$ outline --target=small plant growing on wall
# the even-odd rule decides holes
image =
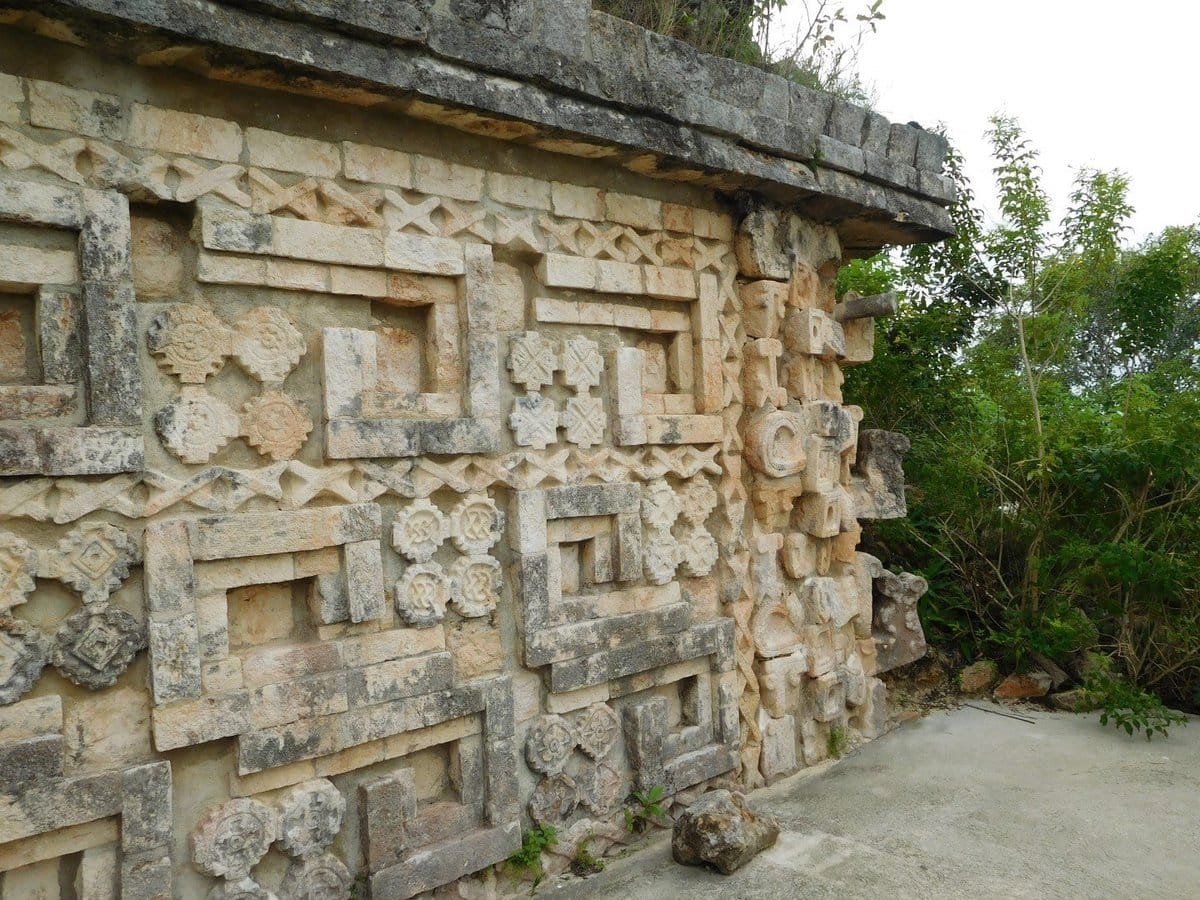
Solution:
[[[543,851],[558,844],[557,830],[552,825],[538,825],[523,832],[522,846],[507,859],[506,865],[520,872],[522,877],[527,874],[532,877],[531,896],[545,876],[541,856]]]
[[[663,821],[666,817],[666,810],[661,803],[665,793],[665,788],[661,785],[656,785],[644,792],[634,792],[631,797],[632,804],[625,811],[625,823],[627,830],[632,833],[641,834],[652,824],[663,826]]]
[[[604,870],[606,864],[602,858],[596,856],[587,848],[595,835],[589,834],[579,841],[575,854],[571,862],[571,870],[576,876],[584,877],[598,873]]]

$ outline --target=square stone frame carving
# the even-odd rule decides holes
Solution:
[[[64,349],[74,336],[55,332],[48,348],[45,343],[56,305],[82,306],[75,325],[81,338],[86,425],[19,425],[0,427],[0,475],[91,475],[140,471],[144,465],[144,438],[142,434],[142,387],[136,340],[137,330],[130,261],[131,245],[128,200],[119,193],[59,187],[0,174],[0,222],[77,231],[82,304],[77,304],[61,291],[39,290],[40,341],[47,350],[44,367],[52,379],[62,379],[73,368],[62,366]],[[28,385],[3,391],[29,391]]]
[[[149,628],[151,686],[154,698],[155,745],[160,751],[253,732],[250,714],[250,692],[242,686],[217,695],[205,693],[201,668],[211,654],[204,649],[198,605],[195,562],[285,555],[333,547],[340,548],[349,596],[348,607],[358,611],[362,621],[387,614],[380,545],[381,509],[374,503],[287,512],[255,513],[150,523],[145,532],[144,586]],[[322,644],[335,653],[338,648],[328,641]]]
[[[0,806],[20,814],[8,814],[0,823],[0,845],[111,817],[119,817],[120,880],[119,895],[128,898],[169,897],[172,893],[172,870],[171,855],[173,839],[172,773],[170,763],[162,761],[99,774],[39,779],[0,791]]]

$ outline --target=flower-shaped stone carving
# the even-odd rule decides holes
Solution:
[[[509,356],[507,365],[513,382],[523,386],[530,391],[537,391],[544,385],[553,384],[554,373],[559,367],[558,354],[554,343],[543,338],[540,333],[531,331],[516,335],[511,338]]]
[[[85,604],[103,603],[114,590],[128,577],[130,566],[139,561],[141,553],[137,543],[126,531],[107,523],[93,522],[79,526],[57,544],[56,572],[59,579],[81,593]]]
[[[278,461],[292,458],[305,442],[313,428],[313,422],[307,411],[286,393],[271,390],[251,399],[242,406],[241,427],[242,433],[255,449],[274,460]]]
[[[489,615],[496,607],[502,582],[500,562],[488,555],[479,554],[459,557],[450,570],[451,586],[450,601],[456,611],[465,618],[475,618]]]
[[[563,344],[562,363],[565,384],[583,393],[599,384],[604,365],[597,343],[589,339],[580,337],[566,340]]]
[[[19,619],[3,616],[0,619],[0,705],[12,704],[32,688],[48,661],[50,650],[50,642],[38,629]]]
[[[616,809],[626,792],[626,783],[620,772],[607,763],[589,761],[575,778],[581,804],[592,813],[599,816],[606,816]]]
[[[341,828],[346,808],[345,798],[328,779],[315,779],[290,788],[278,801],[279,819],[279,844],[284,851],[293,856],[306,858],[323,853],[333,842]]]
[[[577,743],[577,736],[569,721],[558,715],[543,715],[534,722],[527,735],[526,744],[526,756],[528,764],[535,771],[548,776],[560,772],[572,753]]]
[[[690,528],[679,541],[679,558],[685,574],[692,576],[706,576],[712,571],[718,556],[718,545],[710,533],[701,524]]]
[[[667,529],[652,529],[646,534],[643,544],[643,565],[646,578],[653,584],[662,585],[672,580],[679,563],[680,553],[680,544]]]
[[[445,518],[441,511],[429,501],[425,499],[419,499],[411,503],[396,515],[393,525],[392,544],[395,549],[414,562],[422,563],[428,561],[445,540],[448,530]]]
[[[200,384],[223,367],[226,356],[231,352],[233,333],[224,323],[205,307],[191,304],[179,304],[155,317],[147,330],[147,343],[159,366],[185,383]]]
[[[67,618],[55,635],[52,662],[61,674],[77,685],[93,690],[109,687],[124,673],[137,653],[147,645],[146,628],[126,612],[116,607],[100,606],[80,610]]]
[[[395,603],[401,618],[410,626],[420,628],[432,627],[443,620],[450,595],[449,580],[441,566],[436,563],[426,563],[409,566],[395,588]]]
[[[620,734],[620,722],[615,712],[606,703],[594,703],[575,717],[575,727],[581,751],[593,759],[600,760],[607,756],[615,744]]]
[[[697,473],[682,485],[680,492],[682,517],[690,524],[699,525],[704,523],[715,509],[718,502],[717,493],[703,473]]]
[[[298,900],[342,900],[351,896],[352,876],[344,864],[333,854],[326,852],[292,862],[285,873],[281,892],[283,897]]]
[[[642,487],[641,513],[643,521],[649,526],[660,529],[668,529],[672,527],[680,512],[681,506],[678,496],[664,478],[658,478]]]
[[[165,448],[181,461],[191,464],[205,463],[240,432],[240,423],[237,415],[227,404],[205,393],[190,393],[177,398],[157,413],[154,420],[155,428]]]
[[[542,449],[557,441],[557,430],[559,423],[559,414],[554,402],[536,393],[515,398],[513,408],[509,418],[509,425],[513,432],[515,441],[518,445]]]
[[[562,418],[562,424],[565,429],[566,440],[573,444],[586,448],[602,443],[606,424],[603,400],[585,395],[567,399]]]
[[[296,366],[306,349],[305,340],[285,312],[276,307],[258,307],[236,321],[232,348],[235,359],[246,372],[265,384],[277,384],[282,382]]]
[[[451,514],[451,536],[455,545],[462,553],[471,554],[486,553],[499,541],[503,533],[503,517],[493,500],[485,495],[468,495],[455,507]]]
[[[577,786],[573,779],[564,773],[559,773],[543,779],[535,788],[528,805],[530,815],[536,823],[544,825],[560,823],[568,818],[578,805],[579,795]]]
[[[209,809],[201,818],[190,837],[193,864],[201,871],[208,875],[236,880],[248,877],[253,868],[267,852],[278,833],[278,821],[275,811],[261,802],[247,798],[237,798]]]
[[[34,590],[38,563],[37,551],[27,542],[16,536],[6,532],[0,532],[0,616],[9,613],[13,608],[26,602],[28,594]]]

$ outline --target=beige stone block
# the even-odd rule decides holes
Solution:
[[[847,365],[861,364],[869,362],[873,359],[875,334],[874,319],[869,317],[849,321],[842,323],[844,335],[846,356],[842,362]]]
[[[118,685],[88,697],[86,703],[74,702],[66,706],[63,727],[67,756],[71,764],[84,771],[99,771],[124,763],[140,762],[151,758],[150,723],[150,695],[141,687]]]
[[[663,227],[665,231],[692,234],[695,230],[695,209],[689,206],[671,203],[663,203],[662,210]]]
[[[388,268],[417,273],[451,276],[458,276],[466,272],[462,245],[451,239],[425,237],[392,231],[386,237],[384,263]]]
[[[229,782],[230,796],[235,797],[253,796],[302,782],[318,776],[317,763],[325,760],[309,759],[272,768],[264,771],[240,775],[235,771],[230,774]]]
[[[488,192],[492,199],[501,203],[528,208],[547,210],[551,209],[551,187],[550,183],[537,179],[523,176],[489,172],[487,176]]]
[[[594,301],[581,301],[576,304],[578,324],[587,325],[612,326],[616,324],[618,307],[613,304]]]
[[[727,214],[714,212],[700,209],[695,209],[693,215],[696,235],[700,237],[723,241],[733,241],[733,225],[732,218]]]
[[[643,363],[644,355],[641,350],[631,347],[624,347],[617,350],[612,367],[615,372],[615,402],[617,415],[621,417],[640,416],[643,411],[644,394],[643,387]]]
[[[594,290],[597,282],[597,261],[563,254],[544,254],[536,267],[537,278],[546,286],[587,290]]]
[[[369,297],[386,297],[388,293],[388,273],[383,270],[332,265],[328,267],[330,292],[336,294]]]
[[[651,310],[651,326],[649,330],[660,333],[674,333],[691,331],[691,317],[689,312],[674,310]]]
[[[4,873],[3,878],[4,896],[29,900],[58,900],[61,896],[59,881],[59,859],[50,859],[20,867]]]
[[[16,245],[0,245],[0,282],[34,285],[71,285],[79,280],[77,253],[66,250],[55,250]]]
[[[646,431],[646,441],[653,444],[704,443],[717,443],[723,438],[723,420],[718,416],[694,415],[688,416],[648,415],[643,417]]]
[[[778,336],[788,295],[788,285],[777,281],[762,280],[744,283],[739,286],[739,292],[743,308],[743,318],[747,334],[756,338],[773,338]]]
[[[548,693],[546,697],[546,708],[548,712],[556,714],[563,714],[587,707],[594,703],[607,702],[610,698],[610,688],[608,683],[602,684],[562,693]]]
[[[257,688],[334,670],[341,665],[341,658],[336,645],[320,643],[315,644],[260,648],[244,654],[242,660],[243,677],[248,688]]]
[[[630,226],[637,229],[650,231],[662,229],[663,224],[662,205],[660,201],[628,194],[609,192],[606,196],[606,217],[609,221]]]
[[[612,306],[612,314],[611,323],[617,327],[643,331],[651,331],[653,324],[653,315],[650,309],[623,304]],[[651,346],[662,347],[659,345],[653,344]]]
[[[554,214],[561,217],[583,219],[591,221],[601,221],[604,217],[604,202],[602,192],[595,188],[554,181],[551,185],[552,204]]]
[[[202,698],[155,708],[153,715],[154,743],[157,750],[163,751],[205,742],[246,732],[250,729],[248,699],[243,691],[234,694]]]
[[[323,292],[328,291],[329,273],[328,267],[322,264],[287,260],[267,259],[267,286],[288,290]]]
[[[202,251],[198,254],[197,267],[197,280],[204,283],[264,286],[267,282],[267,260],[241,257],[224,254]]]
[[[204,694],[222,694],[240,690],[244,687],[244,680],[242,674],[241,660],[235,657],[203,662],[201,669],[201,677]]]
[[[54,83],[30,79],[29,84],[30,120],[33,125],[73,132],[91,137],[102,137],[118,140],[124,140],[125,119],[119,98],[112,95],[77,89]]]
[[[15,124],[21,122],[21,106],[25,99],[21,79],[11,75],[0,74],[0,122]]]
[[[383,234],[375,230],[272,217],[273,229],[272,250],[277,255],[305,260],[371,267],[381,267],[384,262],[384,249]]]
[[[413,161],[410,154],[386,148],[382,148],[350,142],[342,142],[342,148],[345,177],[354,181],[376,183],[410,189],[413,185]]]
[[[699,370],[696,382],[695,393],[698,411],[713,413],[718,412],[723,408],[724,389],[723,370],[721,365],[722,355],[719,340],[704,340],[699,343]]]
[[[496,307],[496,327],[500,333],[522,330],[525,326],[525,286],[519,269],[507,263],[495,263],[493,279]]]
[[[6,872],[43,861],[58,862],[59,857],[113,844],[119,839],[119,819],[115,816],[57,829],[20,840],[16,840],[0,845],[0,872]],[[5,889],[3,895],[6,900],[11,896],[20,897],[7,892],[8,882],[2,882]]]
[[[461,681],[501,672],[504,668],[505,654],[498,629],[485,622],[464,621],[446,629],[447,647],[452,654],[455,677]]]
[[[137,104],[132,107],[128,141],[134,145],[169,152],[196,156],[228,162],[238,162],[242,149],[242,133],[238,124],[217,118]]]
[[[184,247],[187,239],[163,220],[132,214],[130,222],[131,229],[133,281],[136,295],[140,299],[177,296],[182,289],[184,274]]]
[[[445,651],[446,643],[444,628],[436,628],[392,630],[377,634],[358,636],[340,641],[340,654],[346,666],[358,668],[394,659]]]
[[[603,293],[610,293],[638,295],[643,293],[643,284],[642,267],[638,265],[608,260],[599,260],[595,262],[596,268],[596,291]]]
[[[250,164],[270,169],[293,172],[313,176],[331,178],[336,177],[341,169],[341,159],[338,147],[332,143],[249,127],[244,131]]]
[[[61,734],[63,727],[63,710],[61,696],[52,695],[22,701],[7,707],[0,707],[0,744],[50,734]]]
[[[77,900],[116,900],[119,896],[120,869],[116,844],[107,846],[90,848],[82,853],[75,876],[74,889]]]
[[[436,196],[466,201],[479,201],[483,195],[485,173],[481,169],[449,162],[433,157],[418,155],[413,157],[414,171],[413,185],[417,190]]]
[[[691,270],[646,265],[642,268],[645,282],[645,293],[654,298],[669,300],[695,300],[698,294],[695,274]]]

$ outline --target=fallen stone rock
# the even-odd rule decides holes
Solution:
[[[984,659],[975,662],[961,670],[959,677],[960,688],[964,693],[973,694],[983,693],[990,689],[995,684],[999,677],[999,668],[996,662],[992,660]]]
[[[1063,685],[1070,681],[1070,676],[1052,660],[1040,653],[1033,653],[1032,657],[1040,667],[1042,671],[1045,671],[1051,678],[1052,686],[1052,690],[1059,691]]]
[[[1045,697],[1050,691],[1052,680],[1049,674],[1037,670],[1026,673],[1009,675],[997,686],[993,693],[994,698],[998,700],[1018,700]]]
[[[1061,711],[1076,712],[1084,711],[1085,692],[1081,687],[1052,694],[1048,698],[1051,706]]]
[[[714,790],[705,794],[688,808],[675,823],[672,842],[673,857],[677,862],[687,865],[711,865],[724,874],[731,874],[743,866],[761,851],[774,845],[779,835],[779,826],[773,819],[758,814],[750,809],[743,794],[726,790]]]

